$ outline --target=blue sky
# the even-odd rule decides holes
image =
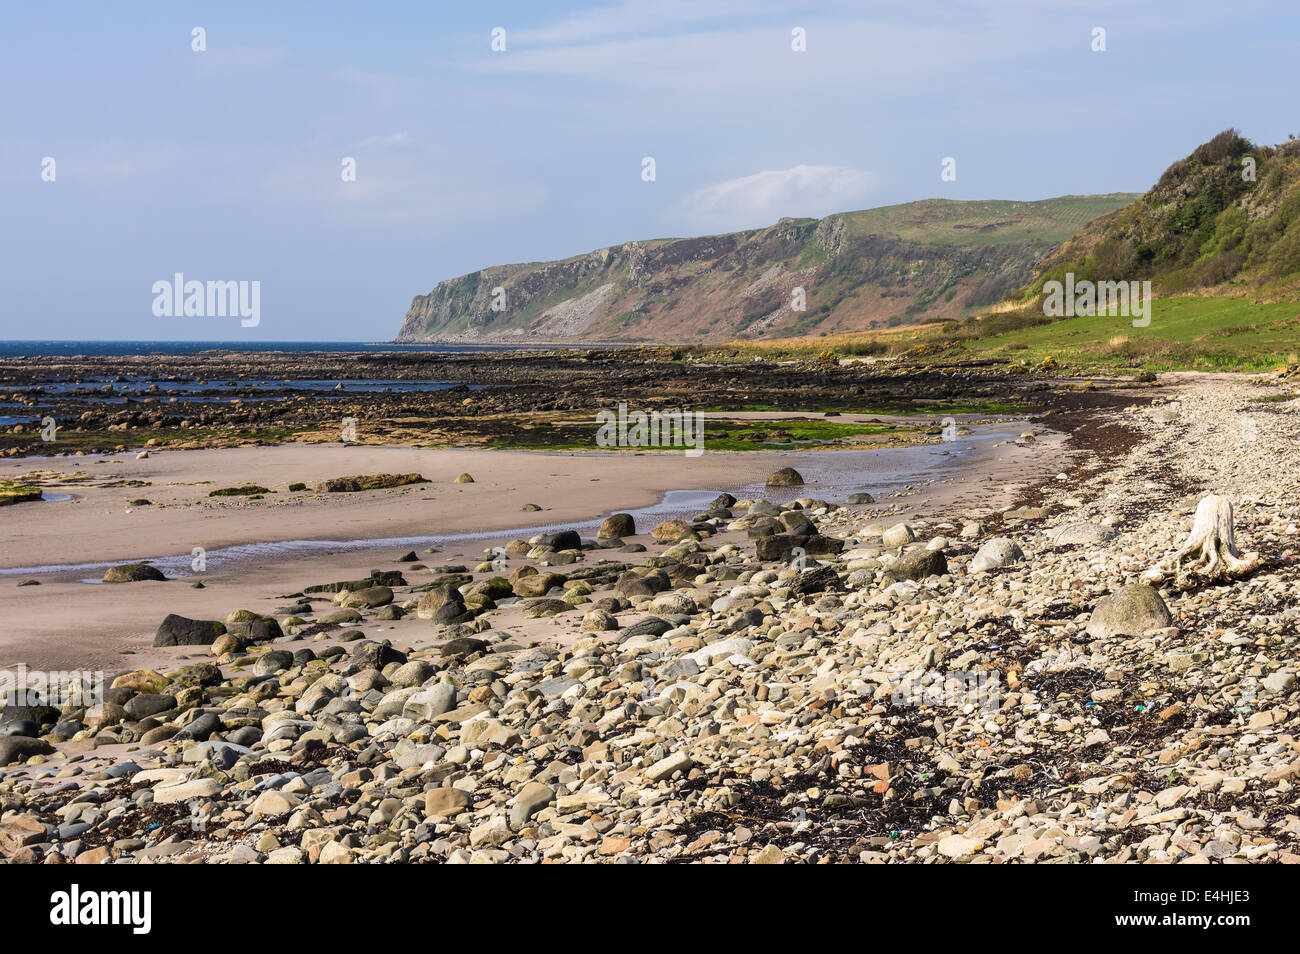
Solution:
[[[626,0],[611,2],[223,3],[43,3],[6,6],[0,73],[0,338],[206,340],[387,340],[395,334],[412,297],[448,278],[492,264],[558,258],[633,239],[701,234],[770,224],[782,215],[817,215],[932,197],[1034,199],[1064,194],[1146,190],[1173,160],[1229,125],[1262,144],[1300,134],[1295,73],[1300,14],[1291,3],[1049,0],[783,3],[778,0]],[[261,323],[244,329],[236,318],[155,318],[151,287],[178,272],[192,280],[261,281]],[[957,181],[940,181],[940,162],[955,157]],[[343,157],[356,159],[356,182],[340,179]],[[656,181],[642,181],[642,159],[654,157]],[[1105,29],[1106,52],[1092,51],[1095,27]],[[490,48],[495,27],[505,29],[505,52]],[[806,32],[806,52],[791,49],[795,27]],[[55,159],[55,181],[42,181],[44,158]],[[205,30],[206,51],[192,50],[195,27]]]

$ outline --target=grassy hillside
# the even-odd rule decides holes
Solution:
[[[695,238],[633,242],[558,261],[496,266],[443,282],[413,300],[397,340],[506,343],[614,341],[689,342],[742,338],[756,340],[818,334],[841,334],[970,316],[1033,279],[1035,264],[1090,219],[1128,204],[1135,196],[1116,194],[1104,196],[1068,196],[1034,202],[930,200],[815,219],[783,219],[771,228]],[[795,290],[803,289],[802,309]]]
[[[1253,372],[1300,364],[1300,302],[1253,303],[1241,297],[1184,296],[1157,300],[1152,325],[1135,329],[1127,318],[1116,315],[1077,317],[984,335],[976,323],[940,323],[876,334],[817,337],[765,342],[731,342],[717,346],[724,355],[742,358],[750,354],[778,358],[815,359],[824,355],[845,358],[864,356],[886,359],[902,356],[915,361],[942,363],[970,360],[989,360],[1015,367],[1059,366],[1070,370],[1128,372],[1140,370],[1225,370]]]
[[[1105,195],[1067,196],[1041,201],[978,200],[964,201],[932,199],[842,214],[852,235],[879,235],[923,245],[978,245],[1046,241],[1054,244],[1066,241],[1090,221],[1134,201],[1135,194],[1115,193]]]
[[[1186,294],[1201,291],[1243,294],[1262,301],[1296,294],[1300,280],[1300,140],[1273,147],[1260,147],[1228,129],[1170,166],[1152,189],[1131,205],[1094,220],[1043,262],[1031,283],[1011,299],[1025,304],[1039,301],[1044,283],[1073,272],[1077,280],[1151,280],[1157,295]]]
[[[828,348],[840,355],[907,355],[922,360],[986,359],[1033,367],[1052,364],[1115,370],[1149,369],[1264,370],[1300,362],[1300,140],[1269,148],[1257,146],[1229,129],[1171,165],[1154,186],[1137,201],[1093,219],[1039,264],[1032,280],[995,307],[971,319],[935,323],[889,336],[849,336],[829,345],[829,339],[790,342],[789,354],[812,355]],[[1053,319],[1044,315],[1045,282],[1063,282],[1071,272],[1075,281],[1151,281],[1154,295],[1150,324],[1141,328],[1116,313]]]
[[[1254,304],[1244,298],[1187,296],[1157,300],[1150,327],[1134,328],[1126,318],[1115,316],[1078,317],[963,342],[958,339],[953,344],[960,352],[975,357],[1005,357],[1040,364],[1050,356],[1059,363],[1090,367],[1259,371],[1300,362],[1300,303],[1290,302]],[[934,335],[935,342],[945,341],[944,334]]]

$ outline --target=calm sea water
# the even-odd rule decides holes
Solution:
[[[0,358],[115,356],[141,355],[180,356],[210,351],[267,352],[426,352],[443,353],[496,352],[520,350],[511,346],[473,346],[344,342],[112,341],[46,341],[0,340]],[[232,399],[220,393],[233,388],[236,382],[157,380],[150,376],[114,377],[93,376],[73,382],[60,382],[52,378],[23,388],[7,387],[1,398],[18,391],[47,398],[66,396],[86,405],[127,403],[128,399],[148,398],[165,402],[183,400],[201,403],[222,403]],[[237,384],[243,392],[262,388],[273,390],[279,395],[300,391],[319,397],[340,398],[368,392],[438,391],[461,383],[449,380],[414,381],[378,379],[263,381],[242,379]],[[0,427],[33,423],[49,412],[48,404],[0,400]],[[280,397],[260,398],[243,393],[242,401],[274,400]],[[476,389],[483,385],[469,384]]]
[[[457,353],[480,351],[503,351],[528,350],[506,345],[484,345],[406,344],[351,342],[257,342],[235,341],[48,341],[0,340],[0,357],[47,356],[116,356],[144,354],[182,355],[215,350],[254,352],[276,351],[297,352],[372,352],[417,351]]]

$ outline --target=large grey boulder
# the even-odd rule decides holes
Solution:
[[[534,781],[525,785],[514,798],[510,814],[510,824],[513,829],[517,830],[523,827],[532,816],[555,800],[555,791],[543,783]]]
[[[139,562],[110,567],[105,573],[102,579],[103,583],[114,583],[148,581],[163,581],[167,578],[161,571],[147,563]]]
[[[428,721],[451,710],[455,706],[456,694],[456,687],[448,683],[439,683],[411,695],[402,707],[402,717],[421,722]]]
[[[765,487],[777,487],[800,486],[804,485],[804,479],[798,471],[790,467],[785,467],[768,475],[765,483]]]
[[[1115,636],[1139,636],[1150,630],[1171,626],[1172,618],[1167,607],[1157,590],[1146,584],[1124,585],[1114,592],[1098,601],[1086,629],[1087,633],[1096,638]]]
[[[26,759],[36,755],[49,755],[54,751],[51,745],[44,740],[18,736],[0,737],[0,765],[6,766]]]
[[[979,549],[970,562],[969,573],[980,573],[1010,565],[1024,559],[1024,553],[1016,542],[1005,536],[987,540]]]
[[[933,575],[943,575],[947,573],[947,562],[943,552],[936,550],[919,549],[905,554],[886,570],[883,576],[883,583],[888,584],[904,580],[919,581]]]
[[[386,586],[378,585],[348,592],[340,601],[340,605],[346,608],[373,608],[389,604],[393,601],[394,595],[392,589]]]
[[[635,535],[636,531],[634,518],[629,513],[617,513],[610,516],[603,521],[597,533],[597,539],[615,539]]]
[[[189,619],[175,614],[169,614],[158,627],[153,643],[153,647],[211,645],[217,638],[226,632],[226,626],[220,621],[198,620]]]
[[[424,593],[417,602],[416,613],[418,619],[433,619],[439,610],[448,602],[463,603],[463,598],[457,589],[450,585],[439,585]]]
[[[884,530],[881,536],[883,546],[892,547],[902,546],[915,541],[916,537],[912,528],[905,523],[899,523]]]

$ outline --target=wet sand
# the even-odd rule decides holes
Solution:
[[[633,511],[644,534],[660,519],[696,513],[718,492],[783,499],[808,496],[840,502],[851,492],[870,491],[878,500],[864,515],[900,513],[937,520],[993,512],[1010,506],[1026,489],[1069,469],[1066,435],[1041,431],[1037,441],[1024,445],[1010,443],[1028,425],[1014,421],[978,427],[975,437],[914,447],[859,451],[708,453],[694,459],[677,454],[570,454],[318,444],[163,452],[138,461],[133,454],[6,461],[0,464],[0,479],[39,469],[148,481],[149,487],[66,486],[46,491],[69,497],[4,508],[0,572],[0,666],[117,671],[144,666],[173,666],[183,658],[206,657],[206,651],[150,648],[155,628],[168,612],[196,618],[223,618],[236,607],[270,613],[307,585],[363,577],[373,568],[402,568],[393,561],[402,551],[416,549],[425,564],[474,563],[485,548],[548,526],[572,526],[591,536],[600,519],[612,512]],[[342,495],[287,491],[289,483],[379,472],[420,472],[432,483]],[[108,564],[155,558],[173,580],[124,584],[94,584]],[[419,645],[431,626],[410,617],[367,635],[391,637],[396,645]],[[779,497],[761,488],[766,474],[786,465],[800,470],[808,484]],[[277,491],[260,501],[206,497],[214,489],[252,482]],[[493,622],[526,640],[533,624],[506,610]],[[208,566],[197,575],[188,566],[193,547],[204,547]],[[473,484],[452,483],[462,471],[474,475]],[[154,505],[130,507],[127,501],[144,497]],[[407,580],[420,583],[426,571],[413,571]],[[24,578],[41,580],[40,586],[17,586]],[[529,502],[543,507],[541,512],[523,512]]]

